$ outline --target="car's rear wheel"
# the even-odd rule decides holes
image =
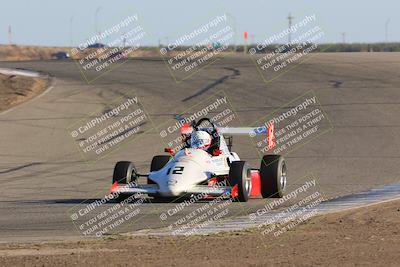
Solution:
[[[157,171],[164,167],[169,161],[171,158],[171,156],[169,155],[156,155],[158,156],[154,156],[151,163],[150,171]]]
[[[133,163],[129,161],[120,161],[118,162],[117,162],[114,168],[113,177],[112,181],[114,185],[115,181],[116,182],[120,184],[127,184],[132,182],[136,182],[137,179],[136,170]]]
[[[286,186],[287,180],[286,164],[285,160],[282,156],[278,155],[265,155],[262,159],[260,168],[261,188],[261,193],[264,198],[279,198],[283,197]]]
[[[154,156],[151,162],[150,171],[150,172],[157,171],[161,169],[168,163],[171,158],[171,156],[167,155],[156,155],[158,156]],[[154,184],[153,180],[147,179],[147,183],[150,184]]]
[[[161,169],[168,163],[171,158],[171,156],[169,155],[156,155],[158,156],[154,156],[151,162],[150,171],[150,172],[157,171]],[[149,196],[154,198],[158,198],[160,196],[157,194],[149,194]],[[148,178],[147,180],[147,184],[155,184],[155,182]]]
[[[249,165],[244,161],[235,161],[231,162],[228,180],[229,185],[233,187],[236,185],[238,186],[238,194],[237,199],[241,202],[246,202],[250,198],[251,186],[252,186],[251,181],[251,169]]]

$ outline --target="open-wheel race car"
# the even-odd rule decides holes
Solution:
[[[217,127],[207,118],[203,118],[196,122],[182,125],[181,131],[183,143],[182,148],[175,153],[171,148],[166,148],[164,152],[169,152],[169,155],[162,155],[154,156],[151,162],[150,172],[145,174],[138,174],[133,163],[129,161],[120,161],[115,164],[110,192],[122,196],[129,194],[141,193],[156,198],[177,198],[185,196],[200,195],[206,198],[223,196],[244,202],[251,198],[267,197],[278,198],[283,196],[286,185],[286,164],[284,158],[279,155],[263,155],[259,168],[252,168],[247,162],[240,159],[237,153],[232,151],[232,135],[245,135],[266,134],[266,130],[258,130],[263,127],[251,128],[235,128],[231,127],[221,128]],[[147,177],[147,184],[138,184],[138,177]],[[205,128],[203,124],[210,124]]]

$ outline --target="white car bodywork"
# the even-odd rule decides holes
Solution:
[[[240,160],[239,156],[234,152],[230,151],[225,141],[224,134],[230,134],[234,135],[243,134],[249,135],[254,134],[259,134],[254,130],[260,128],[219,128],[219,146],[220,154],[216,156],[211,155],[207,152],[201,149],[189,148],[185,148],[177,152],[164,167],[157,171],[149,172],[146,176],[156,184],[143,184],[145,185],[130,184],[116,188],[111,191],[119,193],[134,193],[157,194],[164,197],[174,197],[189,194],[206,194],[212,196],[217,196],[225,194],[230,195],[232,187],[228,185],[208,186],[207,181],[213,177],[228,175],[230,168],[229,166],[231,162]]]

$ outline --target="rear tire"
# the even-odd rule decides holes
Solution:
[[[231,162],[228,180],[229,185],[233,187],[237,184],[238,186],[238,195],[237,199],[241,202],[247,202],[250,197],[251,187],[251,169],[249,165],[244,161],[235,161]]]
[[[132,162],[128,161],[121,161],[117,162],[114,168],[113,178],[112,180],[113,184],[116,182],[123,184],[127,184],[132,182],[136,182],[137,179],[136,174],[136,170]]]
[[[171,156],[167,155],[156,155],[158,156],[154,156],[151,163],[150,172],[155,171],[157,171],[161,169],[168,163],[171,158]]]
[[[151,162],[150,171],[150,172],[157,171],[161,169],[168,163],[171,158],[171,156],[169,155],[156,155],[158,156],[154,156]],[[157,194],[148,194],[149,196],[154,198],[154,199],[159,197],[159,195]],[[147,178],[147,184],[156,184],[151,179]]]
[[[168,163],[171,158],[171,156],[167,155],[156,155],[158,156],[154,156],[151,162],[150,171],[150,172],[157,171],[161,169]],[[147,179],[147,184],[156,184],[151,179]]]
[[[286,163],[283,157],[279,155],[265,155],[262,160],[260,168],[261,188],[261,193],[264,198],[279,198],[283,197],[286,186]]]

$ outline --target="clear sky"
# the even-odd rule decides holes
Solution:
[[[129,0],[71,0],[67,1],[51,0],[1,0],[0,11],[0,44],[8,43],[8,26],[11,25],[14,43],[20,44],[60,46],[75,45],[95,33],[95,14],[97,13],[98,27],[101,31],[130,14],[137,14],[147,33],[145,44],[150,45],[157,45],[159,41],[164,42],[168,39],[173,39],[208,21],[213,16],[226,13],[234,17],[237,31],[242,36],[243,31],[249,31],[249,39],[259,42],[282,29],[288,24],[287,16],[290,12],[294,18],[294,23],[306,15],[316,14],[319,24],[324,30],[325,34],[320,42],[341,42],[345,31],[345,42],[385,42],[385,24],[387,23],[388,41],[400,41],[400,0],[336,0],[332,1],[322,0],[278,0],[272,1],[204,0],[200,1],[170,0],[165,1],[145,0],[139,1]],[[241,37],[237,37],[239,43],[243,41]]]

